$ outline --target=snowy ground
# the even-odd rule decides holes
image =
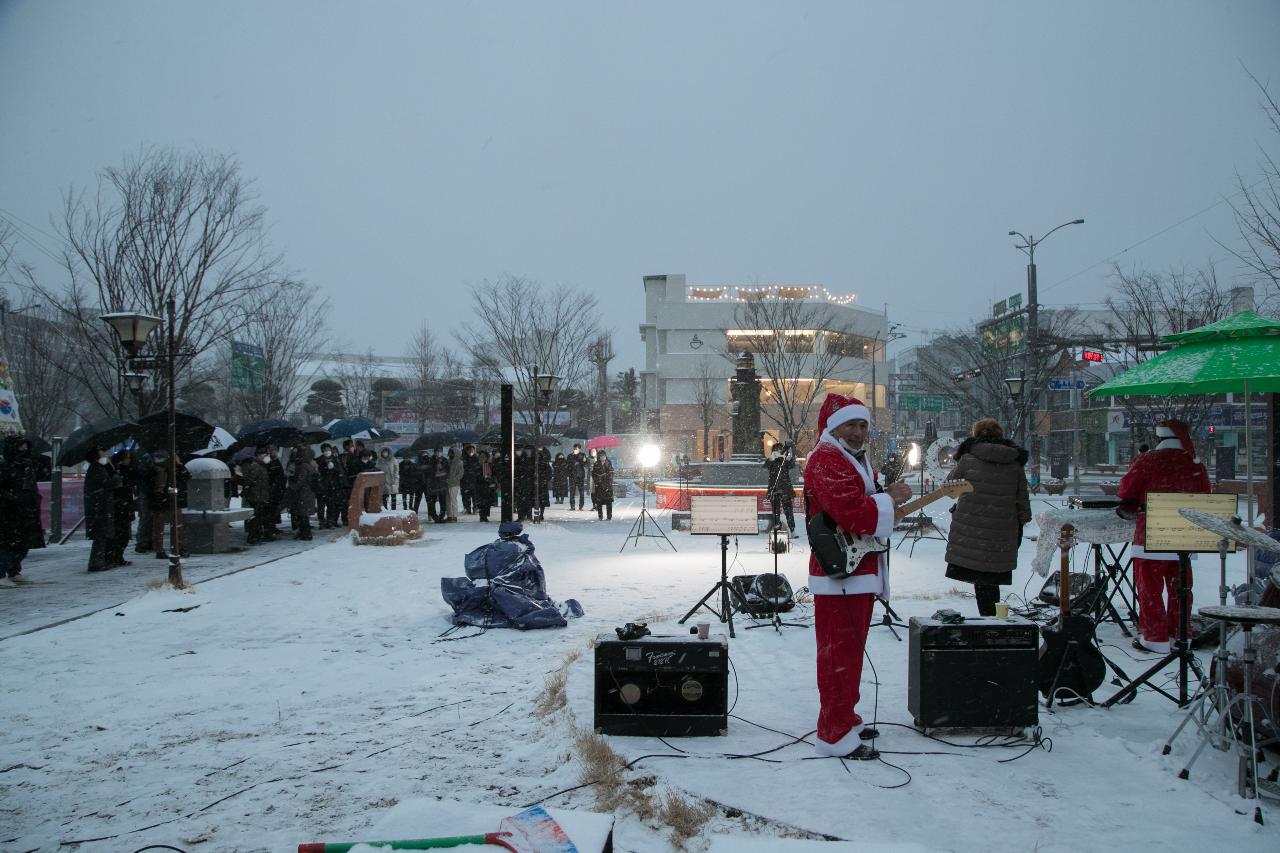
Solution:
[[[191,851],[292,851],[300,841],[359,839],[397,801],[429,796],[517,807],[543,801],[565,809],[595,809],[592,788],[556,795],[580,782],[571,731],[592,724],[591,639],[628,621],[647,619],[655,634],[686,634],[676,622],[719,577],[719,540],[673,532],[678,554],[650,538],[619,552],[640,504],[629,499],[616,505],[612,523],[557,508],[532,533],[554,598],[578,597],[587,615],[564,629],[524,633],[494,630],[468,639],[439,638],[449,625],[438,579],[461,574],[461,555],[495,537],[495,524],[425,525],[426,539],[403,547],[357,547],[339,540],[223,577],[219,562],[191,592],[143,591],[143,581],[164,575],[155,559],[118,574],[90,575],[64,551],[34,552],[25,573],[40,580],[43,566],[68,565],[56,584],[0,592],[0,782],[0,850],[52,850],[75,841],[85,850],[133,851],[148,844],[169,844]],[[1194,744],[1185,734],[1168,758],[1159,749],[1180,718],[1171,703],[1151,693],[1111,710],[1076,707],[1040,714],[1052,751],[995,749],[950,748],[890,723],[910,724],[906,703],[907,644],[874,627],[868,647],[880,684],[865,670],[863,713],[877,712],[887,764],[816,760],[803,742],[754,761],[725,757],[766,750],[812,731],[816,710],[811,629],[740,630],[730,646],[738,690],[728,737],[671,740],[611,738],[613,747],[637,762],[629,776],[720,805],[707,833],[910,842],[936,850],[1280,850],[1280,808],[1270,807],[1265,828],[1238,813],[1233,758],[1213,751],[1202,757],[1190,782],[1175,777]],[[894,605],[904,619],[949,606],[973,615],[974,602],[942,575],[942,542],[928,540],[893,553]],[[620,813],[615,850],[660,852],[671,847],[663,828]],[[546,679],[574,652],[587,652],[569,665],[568,707],[543,720],[531,712]],[[730,574],[771,570],[764,537],[742,538]],[[1115,626],[1102,626],[1107,653],[1133,675],[1142,669]],[[1028,572],[1033,543],[1027,542],[1011,595],[1034,596],[1043,581]],[[1216,567],[1201,560],[1195,588],[1199,603],[1217,603]],[[795,587],[804,585],[808,553],[801,544],[779,561]],[[265,553],[223,559],[229,568],[263,561]],[[1231,582],[1240,581],[1244,566],[1238,556],[1230,562]],[[54,592],[68,596],[60,618]]]

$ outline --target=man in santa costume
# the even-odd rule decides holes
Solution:
[[[1146,516],[1145,506],[1148,493],[1209,493],[1211,488],[1207,470],[1196,455],[1187,423],[1175,420],[1159,422],[1156,429],[1159,441],[1154,449],[1136,457],[1121,481],[1117,495],[1122,500],[1121,512],[1137,512],[1132,552],[1139,617],[1140,637],[1134,640],[1134,647],[1166,654],[1171,648],[1171,638],[1180,637],[1180,585],[1178,556],[1173,553],[1148,553],[1145,549]]]
[[[818,755],[870,759],[879,755],[872,747],[860,741],[873,739],[878,733],[866,727],[857,712],[865,645],[875,597],[889,595],[887,565],[883,553],[870,553],[860,561],[852,575],[840,580],[825,575],[815,555],[809,561],[809,588],[814,597],[817,683],[820,701],[816,748]],[[820,438],[804,469],[807,516],[826,512],[840,529],[855,536],[872,535],[887,541],[894,524],[894,507],[910,498],[912,489],[904,482],[895,482],[882,491],[864,451],[869,431],[870,413],[860,400],[829,393],[819,413]]]

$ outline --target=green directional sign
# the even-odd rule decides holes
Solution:
[[[945,396],[933,395],[900,394],[898,398],[898,407],[900,411],[910,411],[941,412],[946,410],[946,400]]]
[[[261,347],[250,343],[232,341],[230,380],[231,388],[239,390],[258,391],[262,390],[266,369],[264,355]]]

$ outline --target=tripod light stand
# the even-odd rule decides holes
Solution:
[[[634,540],[637,547],[640,537],[663,538],[673,551],[677,550],[674,545],[647,509],[647,496],[650,470],[659,462],[661,451],[656,445],[649,444],[641,448],[637,456],[642,469],[642,507],[641,512],[634,523],[620,551],[625,550],[627,543]]]
[[[915,546],[921,539],[935,539],[941,541],[947,541],[938,529],[929,516],[924,513],[922,508],[916,515],[905,518],[902,521],[910,525],[910,530],[898,543],[898,549],[905,542],[910,539],[912,543],[908,556],[913,556]],[[919,445],[913,442],[907,458],[909,467],[913,468],[919,465],[920,469],[920,494],[925,494],[925,486],[924,481],[925,473],[921,458],[921,450]],[[929,529],[936,531],[936,535],[924,532]]]

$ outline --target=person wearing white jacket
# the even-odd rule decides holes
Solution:
[[[384,508],[396,509],[396,497],[399,490],[399,467],[398,462],[387,447],[382,447],[377,462],[377,466],[384,476],[384,491],[382,501]]]

